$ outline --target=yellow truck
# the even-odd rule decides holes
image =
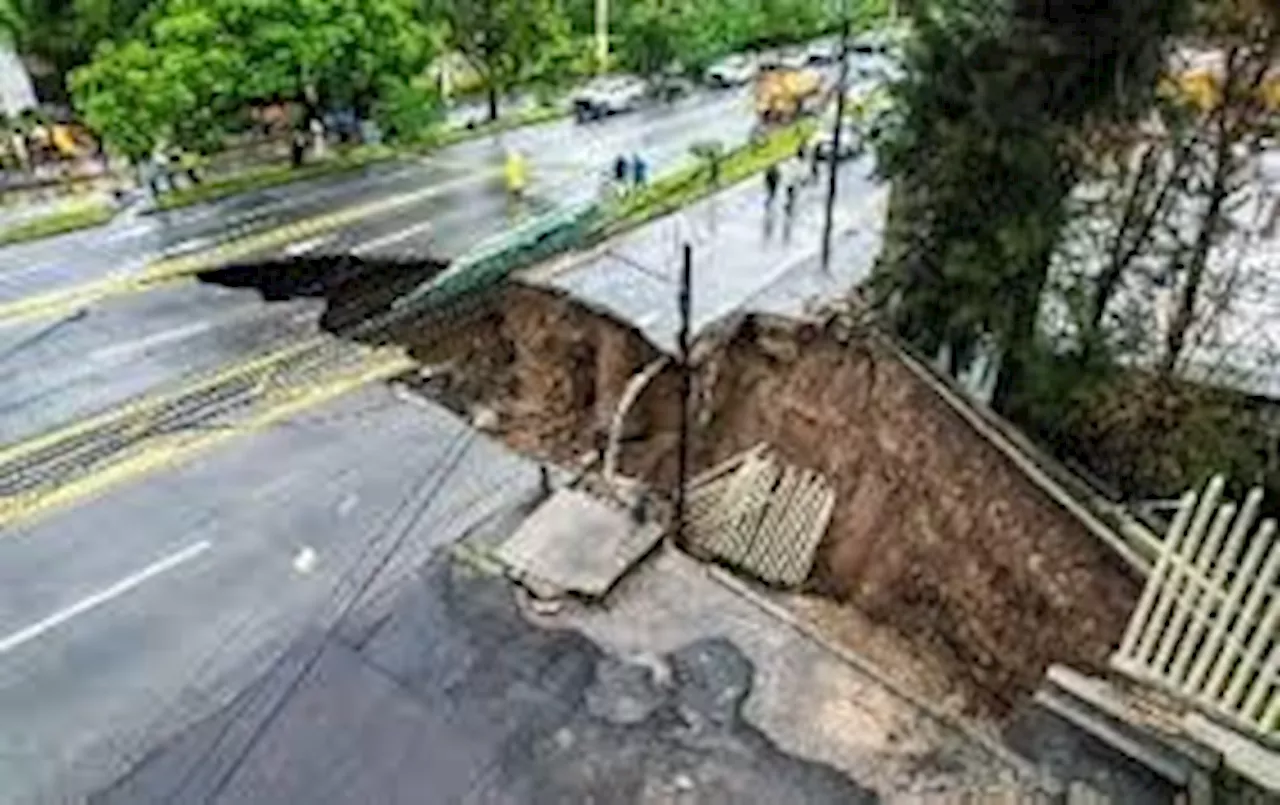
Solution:
[[[823,84],[821,76],[817,71],[805,68],[799,69],[780,67],[761,68],[755,84],[755,101],[757,118],[763,124],[789,123],[801,115],[820,109],[823,92]]]
[[[1221,67],[1216,65],[1202,65],[1174,75],[1166,76],[1162,83],[1162,89],[1168,96],[1178,98],[1202,112],[1207,112],[1217,107],[1222,101],[1222,82]],[[1280,113],[1280,69],[1272,71],[1264,77],[1258,88],[1258,98],[1269,112]]]

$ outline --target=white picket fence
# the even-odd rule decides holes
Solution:
[[[1254,526],[1263,492],[1253,489],[1239,509],[1234,502],[1222,501],[1223,479],[1212,479],[1202,496],[1193,491],[1184,495],[1112,664],[1119,671],[1190,702],[1234,726],[1262,738],[1280,739],[1280,592],[1275,584],[1280,573],[1280,544],[1273,519]]]

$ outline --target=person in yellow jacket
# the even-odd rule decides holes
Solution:
[[[518,150],[508,149],[506,156],[504,171],[507,189],[509,194],[516,198],[522,197],[526,189],[528,181],[528,167],[526,159]]]

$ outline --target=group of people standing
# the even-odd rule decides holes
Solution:
[[[613,181],[617,192],[624,193],[629,189],[636,189],[644,187],[648,183],[649,173],[649,165],[639,153],[634,153],[629,157],[620,154],[615,158],[613,170]]]
[[[799,193],[803,186],[817,182],[819,175],[819,160],[816,148],[808,147],[802,141],[794,157],[769,165],[764,174],[766,197],[766,207],[771,210],[780,189],[784,192],[784,212],[789,217],[793,216]]]

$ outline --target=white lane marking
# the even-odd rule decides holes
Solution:
[[[378,249],[410,238],[422,232],[430,230],[435,223],[431,221],[425,221],[382,237],[361,244],[352,249],[352,254],[361,255],[369,253]]]
[[[259,192],[264,192],[268,200],[253,209],[233,214],[225,220],[225,225],[233,226],[261,215],[272,214],[289,208],[323,200],[330,196],[337,195],[350,188],[351,176],[341,180],[335,184],[327,184],[302,193],[286,194],[281,198],[282,188],[288,190],[288,185],[265,188]],[[181,214],[173,220],[186,224],[219,214],[228,213],[219,202],[213,202],[202,209],[194,209]],[[407,166],[390,170],[378,176],[368,177],[354,177],[364,182],[365,187],[374,187],[390,183],[406,175],[412,169]]]
[[[293,561],[293,569],[301,575],[310,575],[314,570],[318,561],[318,554],[313,548],[306,546],[298,552]]]
[[[213,324],[209,322],[197,322],[192,324],[153,334],[134,341],[94,350],[90,357],[96,361],[108,361],[124,356],[130,356],[153,348],[199,335],[213,329]]]
[[[154,563],[108,588],[82,599],[74,604],[40,621],[0,639],[0,655],[7,653],[37,638],[71,620],[120,596],[125,594],[149,580],[197,557],[211,548],[212,542],[201,541]]]
[[[284,251],[285,256],[290,257],[297,257],[305,254],[319,247],[327,242],[331,239],[332,235],[323,235],[318,237],[294,243],[288,246]]]
[[[135,340],[97,349],[90,354],[91,362],[116,360],[122,357],[128,357],[176,342],[184,341],[211,331],[253,322],[257,319],[267,321],[273,317],[271,313],[264,314],[263,309],[255,303],[232,309],[215,318],[196,322],[151,334]],[[311,323],[317,316],[315,310],[304,310],[281,320],[281,324],[289,326]]]
[[[140,235],[150,233],[153,228],[152,224],[148,221],[140,221],[130,226],[111,232],[105,236],[104,240],[108,242],[117,242],[122,240],[131,239]]]
[[[192,238],[181,242],[164,250],[160,255],[161,259],[174,259],[198,251],[205,250],[219,243],[219,237],[210,235]]]

